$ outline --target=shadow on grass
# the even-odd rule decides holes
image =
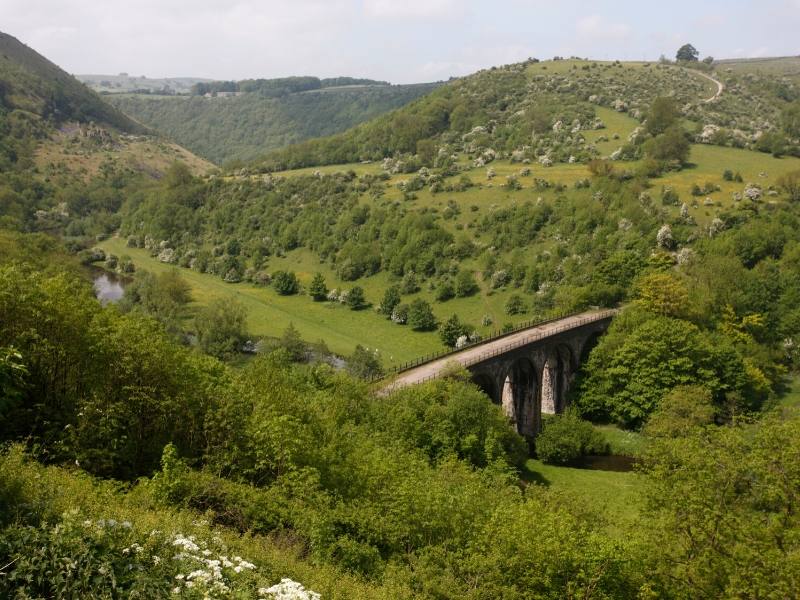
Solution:
[[[526,464],[520,471],[520,480],[526,484],[534,484],[549,487],[552,483],[539,472],[532,469]]]

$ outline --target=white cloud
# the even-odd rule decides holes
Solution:
[[[455,0],[364,0],[364,11],[368,16],[382,18],[427,18],[440,17],[457,14],[460,10],[459,3]]]

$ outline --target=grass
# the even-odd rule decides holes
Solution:
[[[529,459],[525,465],[522,480],[531,484],[543,485],[554,491],[559,492],[573,499],[581,506],[605,517],[605,526],[610,534],[622,537],[635,526],[641,507],[640,491],[643,481],[642,476],[634,472],[618,472],[594,470],[548,465],[536,459]]]
[[[702,188],[707,181],[720,186],[719,191],[696,198],[699,204],[698,208],[690,208],[689,213],[699,223],[711,222],[718,209],[733,206],[732,194],[736,192],[742,192],[747,183],[759,184],[765,192],[762,201],[769,201],[766,191],[770,186],[774,186],[781,175],[787,172],[800,169],[800,159],[792,157],[775,158],[769,154],[741,149],[699,144],[694,144],[691,150],[690,159],[691,165],[679,171],[670,172],[661,177],[651,180],[654,190],[659,193],[661,186],[672,187],[678,194],[681,201],[691,205],[695,198],[691,194],[691,188],[696,183]],[[726,169],[740,173],[743,179],[742,183],[723,181],[722,174]],[[710,206],[703,205],[706,197],[710,197],[714,204]],[[657,192],[652,197],[657,201]]]
[[[776,408],[782,412],[788,417],[791,416],[800,415],[800,377],[794,375],[787,383],[786,389],[776,402]]]
[[[330,350],[338,354],[350,355],[357,344],[378,350],[385,365],[389,366],[443,349],[437,333],[413,332],[389,321],[371,310],[353,311],[342,305],[326,302],[314,302],[307,296],[280,296],[270,288],[262,288],[246,283],[230,284],[213,275],[203,274],[187,269],[180,269],[181,274],[191,287],[193,302],[190,308],[202,306],[217,298],[235,299],[243,304],[248,312],[248,331],[253,337],[279,336],[291,321],[303,338],[312,343],[324,339]],[[108,252],[118,255],[130,255],[139,270],[146,270],[157,273],[177,268],[160,262],[141,249],[127,248],[124,241],[118,238],[102,241],[101,247]]]
[[[98,176],[104,166],[109,162],[120,168],[128,168],[135,172],[143,172],[159,178],[176,160],[186,164],[195,175],[205,174],[215,169],[214,165],[176,144],[149,137],[125,138],[118,136],[112,148],[94,148],[86,144],[76,144],[74,132],[59,131],[41,143],[35,154],[35,164],[39,171],[46,175],[61,173],[78,174],[85,180]]]
[[[644,443],[644,439],[639,432],[624,430],[615,425],[595,425],[594,428],[602,432],[610,446],[610,454],[614,455],[636,457],[640,452]]]

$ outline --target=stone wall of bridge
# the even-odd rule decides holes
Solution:
[[[501,405],[504,411],[515,425],[519,433],[528,437],[534,436],[541,428],[542,414],[554,414],[563,412],[567,407],[568,393],[578,369],[599,337],[608,328],[611,318],[591,322],[518,347],[467,367],[472,375],[472,380],[496,403]]]

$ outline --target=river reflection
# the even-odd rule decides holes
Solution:
[[[95,294],[102,304],[118,302],[124,294],[124,286],[129,282],[128,278],[121,277],[111,272],[95,267],[91,269],[93,278],[93,283]]]

